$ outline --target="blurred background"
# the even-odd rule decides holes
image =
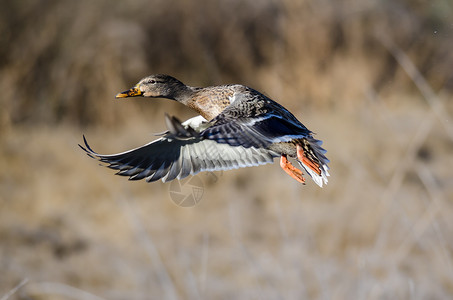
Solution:
[[[453,295],[453,102],[453,3],[448,0],[415,1],[299,0],[131,1],[1,0],[0,21],[0,299],[451,299]],[[186,119],[196,114],[178,103],[162,99],[138,99],[114,100],[114,96],[152,73],[167,73],[194,87],[240,82],[259,90],[291,110],[324,144],[331,162],[330,183],[321,189],[310,180],[302,186],[283,172],[277,164],[218,173],[197,174],[203,192],[200,203],[187,209],[173,204],[168,183],[130,182],[88,158],[78,147],[84,133],[93,148],[103,154],[117,153],[155,140],[154,133],[165,131],[164,112]]]

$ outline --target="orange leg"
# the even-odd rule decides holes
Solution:
[[[282,155],[281,157],[280,164],[281,168],[289,175],[296,180],[301,183],[305,183],[305,179],[303,176],[303,175],[302,171],[296,168],[287,160],[287,156],[286,155]]]
[[[319,165],[306,157],[303,148],[299,145],[297,145],[297,156],[300,161],[303,162],[304,165],[308,167],[312,170],[319,175],[321,175],[321,171]]]

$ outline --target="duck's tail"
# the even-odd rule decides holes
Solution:
[[[323,185],[328,183],[327,177],[330,176],[328,170],[329,170],[328,163],[330,162],[325,155],[327,151],[321,147],[322,141],[316,139],[311,136],[305,138],[300,141],[297,146],[297,150],[298,162],[319,186],[322,187]]]

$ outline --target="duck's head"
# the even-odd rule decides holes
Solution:
[[[187,91],[189,88],[181,82],[175,78],[168,75],[160,74],[156,74],[144,78],[139,81],[134,87],[126,91],[120,93],[116,95],[116,98],[136,97],[139,96],[157,98],[166,98],[175,100],[179,100]]]

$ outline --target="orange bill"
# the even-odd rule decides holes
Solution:
[[[137,86],[128,90],[117,94],[115,98],[122,98],[133,97],[142,96],[142,92],[140,90],[138,86]]]

